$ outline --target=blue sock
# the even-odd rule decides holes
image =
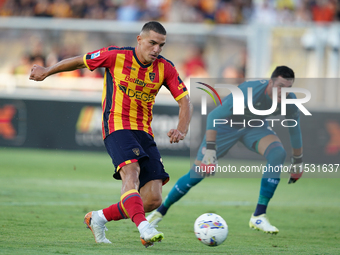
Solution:
[[[268,198],[264,196],[260,195],[259,197],[257,206],[254,213],[254,216],[259,216],[257,215],[265,214],[266,212],[267,206],[270,199],[271,198]]]
[[[191,188],[192,187],[199,183],[199,182],[204,179],[196,173],[193,169],[195,169],[195,165],[193,165],[193,168],[185,175],[180,178],[176,183],[167,196],[162,204],[157,210],[159,212],[163,215],[165,215],[172,204],[173,204],[182,198]],[[191,179],[190,175],[196,177]]]
[[[164,216],[167,212],[167,211],[169,208],[164,206],[162,202],[161,206],[156,210],[159,212]]]
[[[267,207],[270,200],[272,198],[280,180],[280,175],[281,171],[274,171],[280,169],[280,167],[284,162],[286,157],[286,153],[281,143],[276,141],[270,144],[267,148],[264,155],[267,160],[267,172],[264,173],[262,177],[261,184],[260,193],[258,203],[255,211],[254,216],[257,216],[266,212]]]

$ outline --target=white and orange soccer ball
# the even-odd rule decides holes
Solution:
[[[194,231],[196,236],[199,241],[206,245],[211,246],[217,246],[221,244],[226,240],[228,233],[228,226],[225,220],[220,216],[216,214],[212,213],[207,213],[203,214],[197,218],[194,224]]]

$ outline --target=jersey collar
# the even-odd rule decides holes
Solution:
[[[133,48],[133,54],[138,64],[143,68],[147,68],[147,67],[151,66],[152,62],[151,62],[147,64],[143,64],[138,57],[136,52],[136,48]]]

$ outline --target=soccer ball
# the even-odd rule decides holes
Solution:
[[[217,246],[221,244],[226,240],[228,233],[228,226],[224,219],[220,216],[216,214],[212,213],[207,213],[203,214],[197,218],[194,224],[194,230],[195,234],[199,241],[206,245],[211,246]]]

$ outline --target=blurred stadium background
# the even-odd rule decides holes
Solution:
[[[168,32],[167,44],[161,54],[174,62],[186,84],[190,88],[190,78],[213,78],[220,77],[236,79],[267,78],[276,65],[287,65],[294,69],[298,79],[295,86],[306,88],[311,91],[312,99],[306,106],[314,115],[310,117],[302,116],[302,126],[306,163],[338,163],[340,152],[340,90],[338,83],[340,72],[339,56],[340,38],[340,12],[338,0],[196,0],[69,0],[0,0],[0,7],[0,104],[0,146],[74,150],[105,151],[101,137],[101,114],[102,70],[92,72],[85,70],[59,74],[42,82],[29,82],[28,77],[31,66],[35,63],[48,66],[62,59],[111,45],[126,46],[135,46],[136,37],[146,20],[161,20]],[[176,125],[178,107],[168,92],[162,89],[156,101],[153,126],[157,143],[163,155],[190,155],[190,139],[176,145],[169,145],[166,133],[169,128]],[[257,155],[249,152],[239,145],[227,155],[231,158],[256,159]],[[279,127],[277,131],[288,150],[289,141],[287,132]],[[199,116],[194,118],[192,126],[201,125]],[[197,137],[191,137],[192,142],[198,141]]]

